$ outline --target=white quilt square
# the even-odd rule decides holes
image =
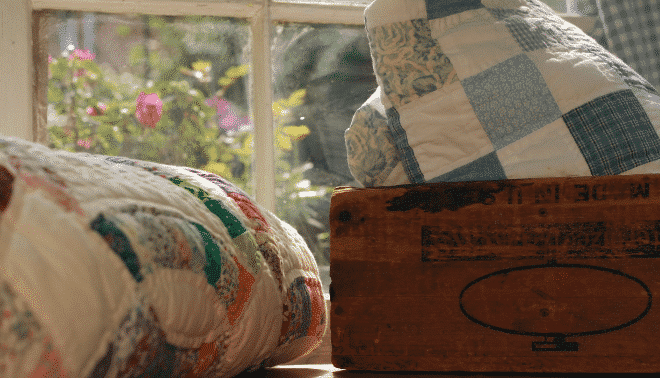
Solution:
[[[422,0],[388,0],[384,1],[377,1],[372,3],[365,9],[366,27],[368,31],[374,27],[386,25],[391,23],[409,21],[417,19],[427,19],[426,1]]]
[[[460,80],[473,76],[493,66],[522,53],[522,49],[520,45],[511,34],[504,22],[497,21],[485,8],[473,11],[466,12],[440,19],[430,21],[431,33],[438,42],[442,51],[448,56],[457,73]]]
[[[596,56],[588,52],[560,50],[537,50],[526,54],[535,64],[538,70],[542,75],[562,114],[566,113],[592,100],[612,92],[629,88],[617,74],[605,63],[598,60]]]
[[[405,129],[408,139],[408,143],[414,153],[415,158],[426,181],[453,170],[489,153],[495,150],[478,119],[460,83],[456,82],[417,100],[413,106],[404,106],[399,109],[401,126]]]
[[[498,157],[505,171],[508,178],[513,179],[547,177],[581,176],[591,176],[590,169],[567,127],[562,119],[558,120],[497,151]]]

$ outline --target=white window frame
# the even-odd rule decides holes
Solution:
[[[250,21],[252,36],[251,45],[252,59],[251,86],[254,117],[255,151],[255,171],[253,171],[256,201],[273,213],[275,206],[274,140],[272,124],[272,81],[270,25],[274,22],[283,21],[287,22],[364,25],[364,1],[323,2],[316,0],[313,5],[302,0],[237,0],[233,1],[221,0],[3,0],[0,9],[0,134],[19,137],[28,140],[36,140],[33,128],[33,100],[34,70],[32,56],[32,11],[45,9],[113,13],[134,13],[168,15],[206,15],[242,18]],[[596,19],[566,14],[564,18],[585,30],[591,30]],[[567,0],[567,9],[574,9],[574,0]]]

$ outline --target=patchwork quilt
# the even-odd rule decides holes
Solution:
[[[546,177],[634,174],[660,171],[660,98],[656,88],[626,64],[576,27],[565,21],[539,0],[376,0],[365,9],[366,28],[379,89],[355,114],[351,126],[345,133],[349,166],[356,179],[366,187],[419,183]]]
[[[0,136],[0,377],[229,377],[244,371],[287,362],[314,349],[326,329],[326,311],[317,264],[302,238],[293,228],[253,202],[243,191],[217,175],[202,171],[123,158],[54,151],[40,145]]]

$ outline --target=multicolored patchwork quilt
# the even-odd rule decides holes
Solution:
[[[655,87],[631,68],[575,26],[565,21],[539,0],[376,0],[365,10],[366,28],[379,89],[356,113],[345,135],[350,169],[355,178],[365,186],[380,186],[421,183],[521,178],[660,173],[660,97]]]
[[[311,351],[319,342],[326,328],[326,309],[317,265],[303,239],[293,228],[253,202],[248,195],[221,177],[204,171],[121,158],[57,151],[18,139],[0,136],[0,377],[230,377],[241,372],[284,363]]]

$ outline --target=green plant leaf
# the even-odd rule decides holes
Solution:
[[[139,65],[143,63],[146,57],[146,51],[143,45],[136,45],[130,51],[128,60],[130,65],[133,66]]]
[[[250,69],[249,65],[242,65],[238,66],[231,67],[225,72],[225,76],[232,79],[236,79],[244,76],[248,74]]]
[[[131,31],[131,29],[129,26],[125,25],[120,25],[115,28],[115,32],[118,36],[122,37],[126,37],[130,35]]]
[[[285,106],[289,108],[293,108],[301,105],[304,103],[304,99],[306,95],[306,91],[305,89],[301,89],[292,93],[286,101]]]
[[[59,103],[63,101],[64,99],[64,94],[61,89],[57,87],[51,83],[50,82],[48,87],[47,98],[48,102],[53,103]]]

